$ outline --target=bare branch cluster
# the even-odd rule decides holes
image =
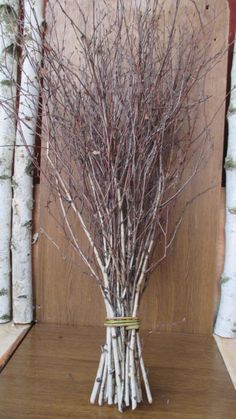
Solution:
[[[205,77],[214,62],[207,52],[206,44],[201,41],[204,29],[200,24],[197,30],[189,15],[185,28],[180,27],[178,21],[180,1],[176,1],[171,15],[165,20],[164,5],[160,6],[159,1],[146,1],[145,9],[133,1],[130,8],[121,0],[117,0],[115,12],[111,13],[108,7],[98,9],[94,1],[92,24],[80,9],[82,25],[78,26],[60,3],[60,8],[74,32],[76,41],[72,58],[66,56],[64,48],[56,48],[59,43],[47,41],[44,59],[42,92],[45,118],[45,128],[48,145],[48,158],[51,166],[50,180],[59,199],[64,227],[73,246],[81,255],[98,281],[117,315],[121,315],[119,307],[122,299],[125,303],[125,312],[132,313],[135,293],[138,284],[143,286],[150,270],[150,259],[158,234],[165,240],[163,258],[174,236],[167,237],[167,207],[174,200],[196,171],[199,163],[202,149],[207,133],[206,129],[196,133],[194,129],[200,106],[206,99],[202,88]],[[92,248],[92,259],[84,254],[71,222],[71,213],[75,214],[82,225]],[[199,155],[190,176],[184,179],[182,175],[196,142]],[[104,283],[104,274],[108,277],[108,282]]]
[[[180,221],[169,230],[169,218],[170,208],[197,171],[201,162],[208,130],[203,117],[201,127],[197,123],[204,112],[204,106],[207,99],[204,90],[205,78],[217,61],[218,56],[211,57],[208,50],[207,29],[203,24],[195,3],[190,0],[188,8],[181,0],[173,1],[168,9],[168,2],[156,0],[134,1],[116,0],[110,3],[91,1],[92,9],[90,18],[86,15],[79,2],[75,1],[79,20],[68,14],[66,6],[63,2],[57,1],[47,9],[52,23],[44,41],[43,65],[40,71],[43,121],[42,135],[46,142],[47,171],[43,173],[51,185],[51,190],[58,204],[59,213],[54,215],[72,246],[89,268],[92,275],[99,283],[104,299],[108,317],[136,317],[141,295],[146,286],[148,277],[153,268],[164,258],[175,237]],[[148,397],[151,398],[143,364],[138,334],[135,330],[118,333],[113,326],[107,336],[94,390],[93,401],[100,390],[101,399],[113,400],[109,371],[115,363],[115,389],[118,406],[122,409],[123,394],[126,394],[126,406],[131,397],[133,409],[141,397],[135,392],[140,390],[140,382],[135,383],[139,374],[139,363],[135,364],[134,355],[136,350],[141,364]],[[75,219],[79,221],[90,245],[90,253],[86,252],[81,245],[76,228]],[[65,24],[58,35],[55,29],[56,15],[58,11],[65,17]],[[64,40],[68,26],[73,33],[74,43],[72,48]],[[155,245],[159,246],[159,259],[153,263],[152,256]],[[28,107],[34,104],[34,98],[27,96]],[[31,65],[39,67],[32,57]],[[27,125],[27,118],[18,122]],[[131,374],[124,378],[126,368]],[[121,375],[126,387],[119,381]],[[97,382],[104,383],[99,388]]]

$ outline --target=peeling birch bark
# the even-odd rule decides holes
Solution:
[[[221,278],[221,295],[220,304],[215,327],[215,334],[223,337],[232,338],[236,338],[236,36],[235,39],[233,61],[231,75],[231,91],[230,102],[228,112],[228,144],[227,155],[225,160],[226,180],[226,214],[225,237],[225,252],[224,271]]]
[[[13,279],[13,319],[14,323],[30,323],[33,319],[32,294],[32,235],[33,183],[33,165],[29,154],[34,152],[35,136],[38,109],[39,91],[38,68],[41,63],[41,30],[43,23],[43,2],[39,0],[24,1],[24,14],[25,18],[24,29],[24,37],[22,71],[18,119],[20,122],[17,127],[14,172],[13,222],[12,235],[12,257]]]
[[[14,111],[16,105],[15,101],[16,95],[17,61],[16,46],[18,27],[18,18],[19,2],[14,0],[2,0],[0,3],[0,101],[5,104],[0,107],[0,125],[1,129],[0,140],[0,195],[1,199],[0,208],[0,223],[1,227],[0,234],[0,323],[4,323],[11,320],[11,268],[10,251],[11,229],[12,174],[13,154],[15,139],[15,128],[16,122],[14,118],[10,118],[7,111],[7,107]]]

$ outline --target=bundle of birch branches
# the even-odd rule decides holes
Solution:
[[[56,2],[57,8],[50,8],[53,23],[55,13],[62,13],[65,18],[65,28],[71,27],[74,34],[73,44],[67,45],[62,29],[59,35],[53,28],[48,35],[44,57],[42,100],[43,104],[43,134],[47,144],[47,171],[44,175],[51,186],[51,192],[58,207],[58,212],[53,214],[69,242],[88,267],[91,275],[97,282],[103,295],[106,312],[106,341],[103,347],[90,402],[116,404],[120,411],[129,406],[134,410],[142,399],[142,381],[149,403],[152,398],[140,343],[138,310],[141,297],[148,283],[149,275],[166,255],[174,239],[181,219],[173,224],[169,217],[176,198],[188,184],[199,169],[208,132],[205,125],[195,131],[196,120],[203,111],[206,98],[203,87],[205,79],[216,59],[209,55],[207,37],[196,7],[191,2],[191,13],[186,13],[186,26],[182,27],[179,20],[186,11],[181,1],[172,2],[169,10],[167,3],[156,0],[147,0],[143,2],[117,0],[106,3],[90,1],[91,13],[88,17],[80,2],[76,2],[77,17],[71,16],[62,2]],[[90,246],[89,252],[84,250],[75,227],[75,219],[79,220]],[[151,257],[157,244],[157,261]],[[191,170],[185,171],[187,166],[191,166]]]
[[[165,257],[175,237],[181,218],[174,223],[169,220],[176,199],[200,168],[209,129],[204,124],[196,129],[197,121],[204,111],[207,98],[204,91],[205,79],[218,58],[210,56],[207,29],[203,24],[195,2],[190,1],[186,11],[186,2],[179,0],[172,2],[154,0],[132,1],[117,0],[100,2],[90,0],[91,12],[88,17],[79,2],[74,1],[79,20],[68,14],[65,2],[49,2],[48,11],[52,25],[44,43],[43,67],[41,65],[42,27],[42,2],[24,2],[24,26],[19,25],[18,2],[1,1],[0,12],[7,19],[2,21],[0,95],[2,132],[0,154],[0,193],[8,197],[8,203],[0,206],[0,218],[7,221],[5,236],[0,245],[1,266],[5,269],[0,275],[0,317],[9,316],[10,239],[12,242],[13,290],[13,313],[23,322],[32,320],[31,263],[32,187],[32,162],[36,164],[34,157],[34,136],[36,128],[39,93],[42,100],[42,134],[46,144],[47,167],[41,176],[50,184],[51,193],[58,206],[57,214],[53,214],[71,246],[84,262],[101,290],[106,310],[106,335],[90,402],[116,404],[120,411],[129,406],[134,410],[142,399],[142,381],[149,403],[152,398],[142,352],[139,330],[138,308],[150,274]],[[79,220],[89,245],[88,251],[81,245],[74,220]],[[56,13],[62,13],[66,23],[58,34],[55,27]],[[66,31],[68,26],[74,31],[73,50],[66,43]],[[12,229],[10,204],[12,196],[13,187],[13,216]],[[152,258],[156,245],[158,258]],[[180,24],[180,14],[182,23],[185,14],[185,25]],[[12,172],[14,149],[14,177]],[[15,49],[21,44],[20,53]]]

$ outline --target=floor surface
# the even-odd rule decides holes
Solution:
[[[0,419],[60,419],[64,418],[79,419],[101,418],[105,419],[120,418],[122,414],[117,412],[115,407],[106,406],[100,407],[90,405],[89,398],[98,363],[100,346],[103,342],[105,332],[103,328],[61,326],[38,324],[32,328],[0,375]],[[152,418],[159,419],[236,419],[236,394],[213,337],[209,336],[186,335],[180,334],[167,334],[142,331],[144,354],[154,401],[150,406],[145,400],[134,412],[126,410],[123,414],[125,419],[133,418],[140,419]]]

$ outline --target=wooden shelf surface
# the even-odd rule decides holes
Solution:
[[[108,419],[121,417],[114,407],[105,406],[101,407],[90,405],[89,398],[98,363],[100,346],[103,342],[105,334],[104,328],[94,327],[79,327],[38,324],[32,328],[0,375],[0,419],[60,419],[64,418],[81,419],[92,419],[99,418]],[[150,406],[145,400],[135,412],[127,411],[123,414],[126,419],[130,418],[143,419],[149,418],[162,419],[236,419],[236,394],[213,337],[202,335],[173,334],[143,331],[143,348],[154,399],[154,403]]]
[[[236,339],[232,339],[220,337],[221,336],[214,335],[214,337],[225,364],[226,367],[231,378],[231,379],[236,391]]]
[[[10,323],[0,324],[0,371],[11,356],[21,341],[27,333],[31,325],[16,325],[12,322],[8,322]]]

